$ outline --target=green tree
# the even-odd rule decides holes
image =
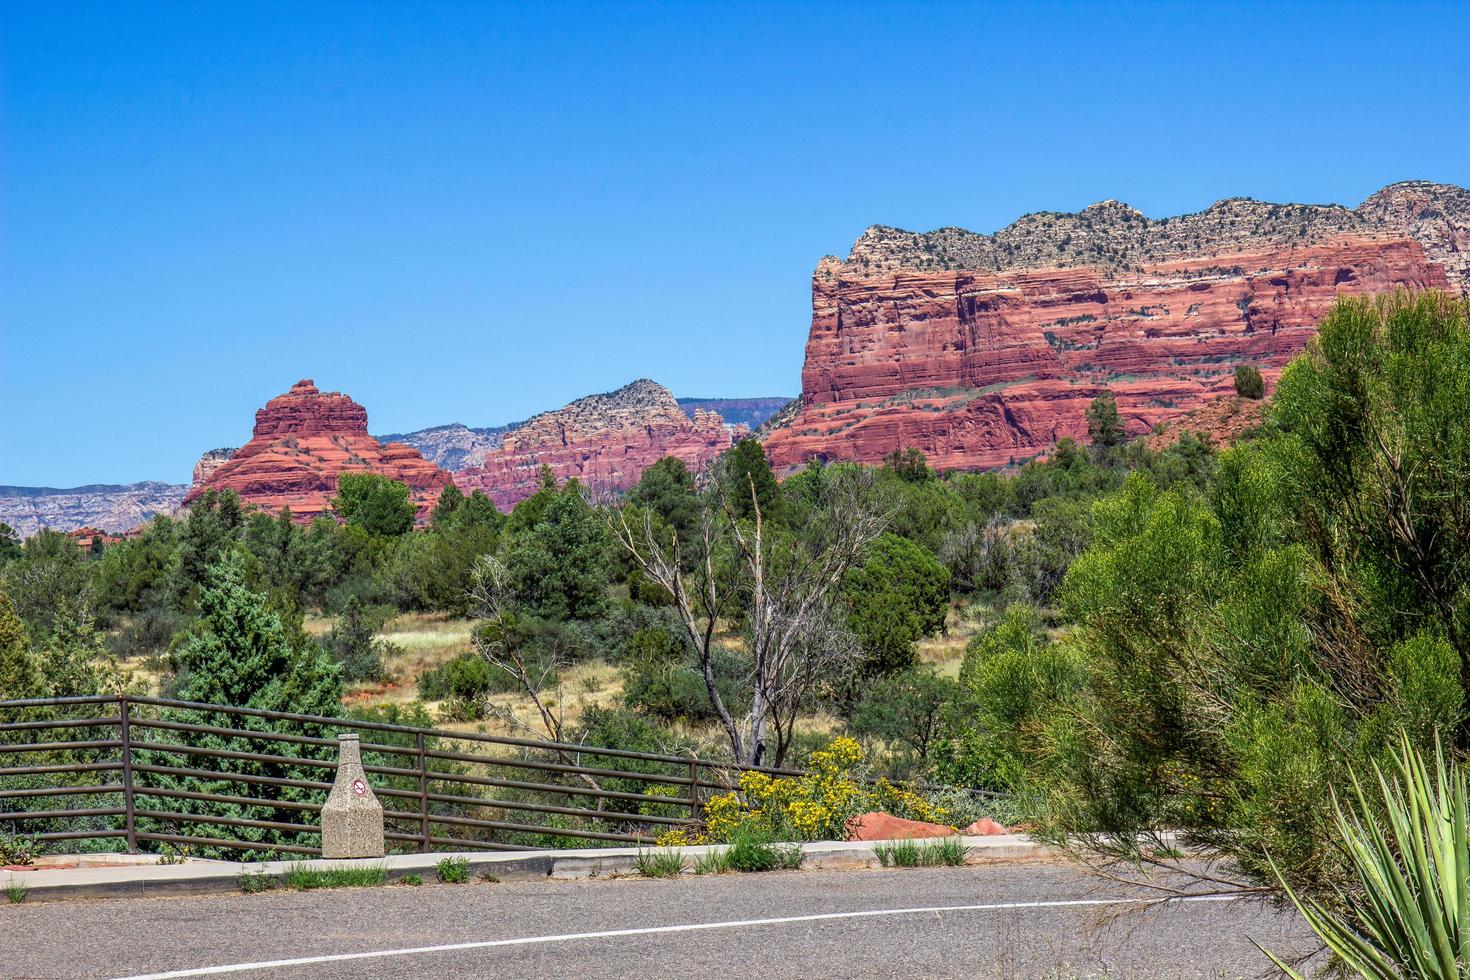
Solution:
[[[683,461],[675,457],[664,457],[645,470],[627,496],[627,502],[656,514],[678,537],[683,549],[693,548],[700,513],[700,506],[693,477]]]
[[[174,654],[180,673],[174,696],[182,700],[335,717],[341,713],[342,672],[317,644],[283,621],[264,595],[247,588],[244,556],[233,550],[207,571],[199,599],[200,619],[179,644]],[[299,802],[311,799],[311,791],[267,782],[254,785],[250,794],[263,800],[250,805],[207,803],[168,797],[164,807],[177,812],[202,813],[259,821],[302,823],[298,809],[272,806],[272,800]],[[230,716],[206,709],[167,709],[167,720],[199,725],[321,736],[330,734],[317,725]],[[210,763],[216,771],[278,779],[320,779],[319,768],[218,756]],[[314,833],[246,826],[229,828],[234,838],[259,843],[262,854],[277,844],[315,844]],[[185,744],[227,752],[258,753],[259,745],[248,737],[179,732],[176,737]],[[194,792],[216,790],[222,784],[197,777],[159,774],[158,786]],[[149,750],[141,755],[147,763],[178,766],[180,757],[164,750]],[[272,745],[271,755],[300,756],[308,748],[285,742]],[[144,829],[160,829],[164,825],[145,819]],[[211,848],[201,845],[200,852],[213,855]]]
[[[333,510],[350,526],[361,528],[370,535],[381,537],[395,537],[406,533],[412,529],[416,513],[409,489],[405,484],[376,473],[363,472],[359,473],[344,473],[339,477],[337,495],[332,502]]]
[[[1045,711],[1046,723],[1023,738],[1052,802],[1049,829],[1102,848],[1164,826],[1182,830],[1188,843],[1228,855],[1242,877],[1270,885],[1275,879],[1267,854],[1298,894],[1335,904],[1351,882],[1333,838],[1329,798],[1350,791],[1350,771],[1390,764],[1396,731],[1425,748],[1438,734],[1457,758],[1470,753],[1466,700],[1470,666],[1470,434],[1462,419],[1470,392],[1470,310],[1464,301],[1427,294],[1339,301],[1304,354],[1288,365],[1278,386],[1267,439],[1224,452],[1206,495],[1183,485],[1164,491],[1136,472],[1117,494],[1094,507],[1092,544],[1069,569],[1059,598],[1088,679],[1082,691]]]
[[[21,542],[18,532],[7,523],[0,522],[0,566],[11,560],[18,558],[21,554]]]
[[[584,499],[574,480],[561,490],[547,490],[541,520],[512,535],[503,559],[517,600],[538,617],[554,620],[592,620],[601,615],[607,607],[607,588],[612,577],[609,553],[611,542],[606,526]]]
[[[4,592],[0,592],[0,700],[24,699],[43,696],[41,673],[37,659],[31,651],[25,625],[16,614],[10,599]]]
[[[177,606],[188,611],[209,570],[239,538],[245,521],[245,515],[238,495],[232,490],[221,491],[211,487],[192,503],[180,528],[173,574]]]
[[[756,501],[764,520],[776,522],[784,516],[780,488],[762,445],[754,439],[745,439],[738,443],[723,457],[720,484],[723,489],[726,503],[740,520],[748,520],[754,516]]]
[[[862,564],[848,572],[842,590],[847,603],[849,623],[865,654],[864,672],[871,675],[890,673],[913,665],[915,641],[939,633],[944,627],[949,595],[950,572],[930,553],[914,543],[888,532],[876,538]]]
[[[872,683],[854,709],[850,724],[855,734],[880,738],[891,744],[904,746],[915,764],[925,764],[942,731],[945,712],[958,696],[959,688],[955,681],[941,676],[928,666],[916,667],[878,679]]]
[[[1234,371],[1234,387],[1237,395],[1244,398],[1255,400],[1263,399],[1265,392],[1264,381],[1258,368],[1252,365],[1243,364],[1237,366]]]
[[[451,519],[464,501],[464,495],[457,485],[452,482],[442,490],[432,511],[430,520],[431,525],[438,526]]]
[[[1106,450],[1119,446],[1126,440],[1126,434],[1117,408],[1116,397],[1109,391],[1094,398],[1086,412],[1086,416],[1089,440],[1095,449]]]
[[[28,626],[32,640],[39,643],[52,633],[60,616],[65,613],[64,601],[71,600],[90,605],[92,561],[71,537],[53,530],[43,529],[26,540],[20,558],[4,564],[0,584],[9,596],[16,612]]]
[[[237,552],[232,551],[210,570],[200,598],[200,620],[186,635],[173,655],[181,674],[175,695],[183,700],[314,714],[334,714],[341,704],[341,673],[314,644],[294,645],[287,627],[262,594],[249,590],[245,583],[245,563]]]

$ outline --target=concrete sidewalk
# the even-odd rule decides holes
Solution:
[[[437,863],[449,856],[467,860],[471,877],[490,876],[500,880],[580,879],[634,874],[637,855],[657,848],[608,848],[510,852],[444,852],[387,856],[379,859],[335,860],[310,859],[247,863],[194,859],[181,864],[137,863],[149,859],[125,855],[87,855],[89,866],[21,871],[0,871],[0,888],[15,883],[24,884],[27,902],[78,899],[171,896],[241,891],[241,875],[281,875],[298,864],[312,869],[385,866],[390,882],[414,874],[432,881]],[[1058,850],[1017,834],[961,838],[970,849],[967,864],[1052,859],[1062,856]],[[818,842],[802,844],[802,868],[837,870],[880,866],[872,842]],[[689,865],[706,852],[723,850],[722,844],[679,848]]]

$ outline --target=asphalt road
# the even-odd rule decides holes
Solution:
[[[677,977],[785,977],[1150,978],[1227,978],[1273,975],[1252,939],[1277,952],[1307,952],[1313,945],[1296,916],[1254,901],[1190,901],[1146,906],[1125,901],[1147,894],[1047,863],[947,869],[825,872],[803,871],[666,880],[550,881],[404,886],[293,893],[0,905],[0,973],[7,977],[118,977],[199,970],[188,974],[251,977]],[[261,962],[305,959],[271,967]]]

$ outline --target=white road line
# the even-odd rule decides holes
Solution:
[[[940,913],[1145,904],[1170,904],[1186,902],[1226,902],[1238,900],[1235,895],[1211,895],[1161,899],[1145,898],[1043,901],[868,910],[729,921],[697,923],[479,941],[417,947],[322,955],[194,968],[133,976],[120,980],[160,980],[358,960],[457,951],[623,937],[859,918]]]

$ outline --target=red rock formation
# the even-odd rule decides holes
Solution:
[[[301,380],[257,412],[253,438],[224,461],[210,460],[211,465],[195,468],[204,478],[194,483],[184,500],[185,507],[208,488],[236,490],[243,502],[272,512],[288,506],[296,520],[307,521],[322,513],[329,512],[340,474],[347,472],[375,472],[407,484],[422,519],[451,480],[449,474],[423,459],[417,451],[400,443],[381,444],[367,433],[367,410],[347,396],[336,392],[321,393],[311,380]]]
[[[1213,444],[1221,447],[1230,445],[1247,435],[1260,429],[1265,421],[1265,401],[1230,396],[1210,401],[1180,417],[1145,439],[1149,448],[1157,451],[1176,443],[1187,432],[1207,439]]]
[[[1304,245],[1277,245],[1134,265],[1010,270],[892,268],[879,259],[822,260],[813,278],[813,320],[806,350],[801,410],[792,421],[771,433],[764,444],[775,466],[788,472],[812,457],[876,462],[896,448],[918,448],[940,469],[1003,467],[1045,452],[1059,437],[1085,438],[1085,408],[1101,391],[1112,390],[1129,433],[1136,436],[1233,390],[1233,366],[1254,363],[1271,384],[1287,361],[1301,350],[1339,294],[1450,286],[1443,269],[1412,239],[1366,234],[1328,235]]]
[[[846,824],[846,839],[850,841],[870,841],[916,839],[950,836],[957,834],[954,827],[903,818],[881,811],[872,811],[849,818]]]
[[[636,381],[615,392],[580,399],[559,410],[538,415],[504,436],[499,447],[488,451],[482,463],[456,472],[453,478],[466,492],[481,489],[501,508],[510,508],[540,488],[542,466],[548,466],[558,481],[575,477],[595,493],[624,491],[636,483],[643,470],[664,456],[676,456],[697,472],[745,434],[745,427],[727,428],[717,413],[698,410],[688,417],[667,389],[647,379]]]

